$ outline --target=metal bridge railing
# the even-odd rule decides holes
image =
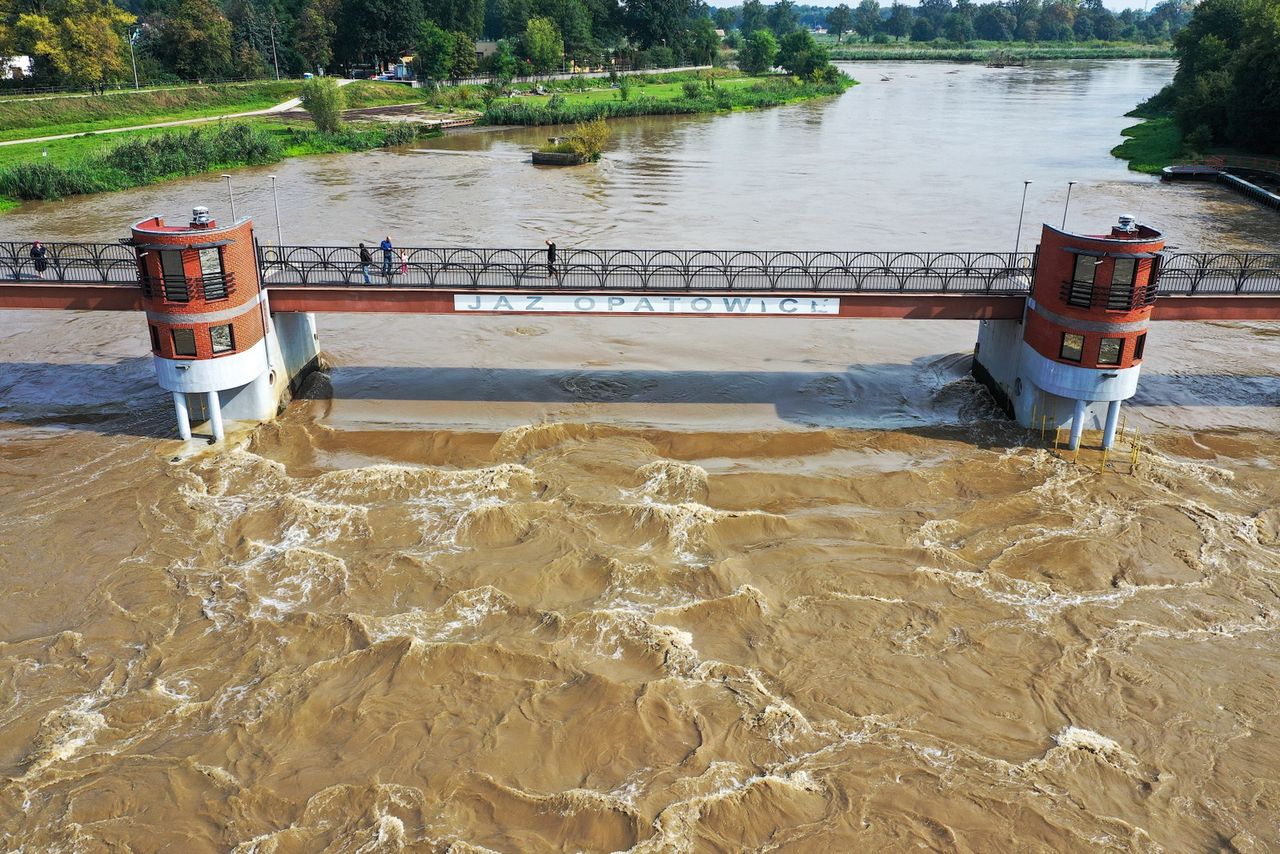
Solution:
[[[0,276],[7,280],[20,281],[24,280],[92,284],[138,284],[138,268],[135,251],[132,247],[119,243],[42,243],[46,250],[44,271],[37,271],[37,259],[31,256],[33,242],[0,242]]]
[[[1280,294],[1280,253],[1176,253],[1162,256],[1158,276],[1159,295],[1257,295]]]
[[[403,262],[396,251],[387,265],[377,247],[371,247],[370,286],[465,289],[527,287],[602,290],[715,290],[1028,294],[1034,266],[1034,254],[986,253],[842,252],[562,249],[549,272],[545,249],[406,248]],[[270,286],[365,286],[358,247],[259,247],[259,263],[264,282]]]

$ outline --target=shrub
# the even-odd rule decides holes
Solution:
[[[696,98],[700,97],[703,91],[703,86],[699,83],[695,81],[685,81],[682,86],[684,97],[689,98]]]
[[[398,122],[390,125],[386,132],[383,145],[387,147],[405,145],[415,142],[417,138],[417,129],[411,122]]]
[[[740,69],[749,74],[760,74],[770,70],[773,66],[778,53],[778,43],[772,33],[766,30],[757,30],[748,36],[739,52],[738,63]]]
[[[628,101],[634,85],[632,78],[625,75],[618,78],[619,97],[623,101]]]
[[[578,156],[592,160],[598,160],[611,135],[610,129],[603,118],[598,117],[589,121],[577,123],[569,140],[572,149]]]
[[[330,133],[335,132],[341,127],[341,115],[344,105],[344,96],[334,79],[327,77],[317,77],[307,81],[302,85],[301,104],[310,115],[318,131]]]

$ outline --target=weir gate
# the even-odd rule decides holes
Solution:
[[[158,381],[173,394],[179,436],[191,438],[191,411],[205,412],[215,442],[224,436],[223,419],[269,420],[303,376],[318,364],[317,312],[391,312],[464,315],[523,314],[604,316],[979,319],[973,372],[1006,411],[1024,425],[1070,426],[1073,449],[1086,425],[1103,426],[1103,448],[1112,445],[1121,401],[1135,394],[1150,320],[1280,320],[1280,253],[1167,253],[1160,233],[1125,216],[1105,234],[1073,234],[1045,225],[1035,253],[963,252],[850,252],[651,250],[398,248],[386,253],[376,247],[259,246],[249,219],[221,227],[199,207],[188,224],[170,226],[157,216],[134,225],[131,238],[114,243],[0,242],[0,309],[145,311]]]

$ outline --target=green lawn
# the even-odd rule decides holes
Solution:
[[[650,97],[661,100],[674,100],[684,97],[683,84],[678,82],[645,84],[633,84],[629,97]],[[568,104],[581,104],[605,101],[620,100],[620,94],[618,89],[606,85],[601,88],[582,91],[562,91],[554,94],[560,94]],[[716,88],[731,90],[746,88],[759,82],[759,78],[744,77],[716,77]],[[544,96],[523,96],[521,100],[533,104],[545,104],[553,95]]]
[[[1124,142],[1112,149],[1112,155],[1128,161],[1130,169],[1149,174],[1160,174],[1163,168],[1179,159],[1183,150],[1182,134],[1171,117],[1152,117],[1123,130]]]

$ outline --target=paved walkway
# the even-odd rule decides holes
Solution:
[[[0,141],[0,146],[4,146],[47,142],[83,136],[91,133],[95,135],[136,131],[149,129],[182,126],[230,119],[269,115],[286,112],[301,106],[301,98],[295,98],[264,109],[147,124],[47,136]],[[339,79],[338,86],[345,86],[355,81],[348,79]]]

